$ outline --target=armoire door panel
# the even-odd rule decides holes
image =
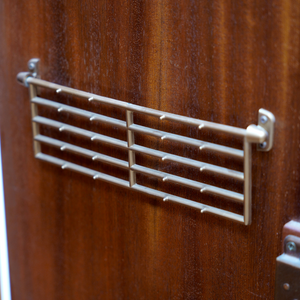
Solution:
[[[300,121],[299,117],[300,67],[300,1],[172,1],[166,0],[122,1],[110,0],[88,1],[52,0],[13,1],[1,0],[0,5],[0,69],[1,137],[12,294],[13,299],[219,299],[274,299],[276,259],[282,252],[282,226],[290,220],[299,220]],[[34,57],[41,60],[40,77],[51,82],[160,111],[242,128],[258,122],[258,109],[263,108],[273,113],[276,118],[272,151],[265,153],[252,148],[252,224],[247,226],[137,192],[64,170],[35,159],[32,142],[32,120],[28,91],[16,82],[18,72],[27,70],[27,61]],[[222,133],[214,135],[191,126],[186,127],[138,113],[134,121],[139,125],[217,144],[222,141],[227,147],[242,149],[241,141]],[[182,166],[175,162],[166,165],[154,157],[136,154],[136,162],[142,166],[189,179],[195,178],[230,189],[236,189],[236,183],[225,178],[217,179],[194,168]],[[166,187],[166,192],[238,213],[242,212],[238,203],[225,202],[216,196],[189,190],[142,174],[137,177],[138,182],[159,191]],[[126,112],[88,100],[83,104],[79,98],[40,89],[40,97],[116,119],[126,121]],[[113,125],[87,121],[64,112],[58,115],[49,113],[58,123],[66,120],[72,125],[126,141],[126,129],[115,129]],[[185,144],[176,149],[180,155],[218,166],[225,165],[239,172],[243,170],[236,158],[197,152],[191,145]],[[100,145],[75,137],[71,140],[79,147],[123,160],[128,158],[127,151],[108,145]],[[174,141],[161,142],[154,136],[144,136],[137,132],[135,138],[140,146],[174,154]],[[126,171],[97,162],[97,167],[112,176],[126,178]],[[62,160],[76,160],[87,168],[91,162],[62,150]],[[56,139],[57,134],[45,125],[40,131]],[[48,155],[56,155],[58,151],[45,146]],[[62,131],[64,142],[71,139],[70,133]],[[47,115],[46,108],[41,108],[39,114]]]

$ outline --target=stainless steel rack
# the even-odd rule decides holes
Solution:
[[[258,125],[251,125],[244,129],[196,119],[160,111],[85,92],[39,79],[39,59],[31,59],[28,64],[29,72],[22,72],[17,75],[17,80],[29,89],[31,105],[34,142],[34,151],[36,158],[59,166],[63,169],[69,169],[89,176],[94,179],[98,179],[161,198],[164,201],[174,202],[198,209],[203,213],[210,213],[248,225],[251,223],[251,144],[256,143],[258,151],[268,151],[272,148],[275,117],[271,113],[263,109],[259,109],[259,116]],[[169,140],[198,147],[199,151],[206,149],[217,155],[221,153],[226,155],[243,159],[244,171],[242,172],[176,155],[135,144],[134,139],[135,132],[158,137],[162,140]],[[141,153],[156,157],[168,162],[174,162],[199,169],[202,173],[208,172],[222,175],[243,182],[244,188],[243,194],[178,176],[139,165],[135,162],[135,153]],[[168,120],[194,126],[214,132],[221,132],[242,138],[244,146],[242,150],[203,141],[135,124],[132,117],[136,112],[156,117],[163,121]],[[153,176],[165,181],[196,189],[202,193],[213,194],[245,205],[243,215],[238,214],[194,201],[182,198],[174,195],[137,184],[136,179],[137,173]],[[81,116],[90,120],[113,125],[127,130],[127,142],[63,123],[38,115],[38,105],[56,109],[58,113],[62,111]],[[57,93],[63,93],[79,97],[86,101],[95,101],[126,110],[126,121],[113,118],[46,99],[41,98],[36,95],[39,87],[53,90]],[[128,161],[122,160],[99,153],[40,134],[39,128],[41,124],[63,131],[78,135],[89,139],[124,149],[128,151]],[[95,161],[101,161],[130,171],[128,181],[75,164],[41,152],[41,143],[55,147],[63,151],[69,151],[89,158]]]

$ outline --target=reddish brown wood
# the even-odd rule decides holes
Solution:
[[[291,219],[299,220],[300,120],[299,116],[300,62],[300,1],[167,1],[106,0],[96,1],[36,1],[14,1],[2,0],[0,4],[0,55],[1,131],[12,290],[13,300],[32,299],[263,299],[274,299],[275,259],[281,252],[281,233],[283,225]],[[257,110],[262,107],[273,112],[276,118],[274,149],[269,153],[253,151],[253,224],[247,227],[153,198],[84,177],[38,161],[33,157],[29,99],[27,90],[16,83],[16,73],[26,70],[27,61],[33,57],[41,58],[41,76],[48,80],[121,100],[192,117],[243,127],[257,122]],[[149,146],[159,146],[155,139],[141,137],[139,141]],[[123,134],[93,123],[92,127],[110,134]],[[196,130],[173,127],[181,133],[199,136]],[[206,197],[200,201],[227,206],[217,199]],[[183,175],[194,177],[200,175],[195,171],[179,169]],[[136,118],[140,122],[161,126],[156,120]],[[163,169],[160,163],[147,158],[144,163]],[[192,148],[180,149],[192,157],[198,157]],[[198,199],[198,194],[177,190],[178,193]],[[121,157],[125,154],[107,147],[106,151]],[[123,117],[118,110],[105,109],[111,114]],[[209,156],[205,159],[221,163],[223,159]],[[161,187],[159,182],[150,180],[149,185]],[[61,101],[73,103],[71,98],[64,97]],[[235,145],[236,141],[226,140],[228,144]],[[172,144],[166,144],[164,149],[171,149]],[[207,136],[212,141],[217,141],[213,136]],[[51,95],[43,90],[44,97]]]

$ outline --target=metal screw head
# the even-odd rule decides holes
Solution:
[[[267,142],[262,142],[264,143],[260,143],[259,146],[259,147],[263,149],[264,148],[266,148],[267,144]]]
[[[268,121],[268,119],[264,114],[262,117],[261,115],[260,121],[263,125],[264,124]]]
[[[31,64],[30,62],[28,66],[30,70],[34,70],[35,69],[35,65],[32,61]]]
[[[283,286],[283,287],[285,290],[289,290],[290,289],[290,285],[288,283],[284,283]]]
[[[296,244],[293,242],[288,242],[287,245],[286,244],[288,250],[291,251],[296,251]]]

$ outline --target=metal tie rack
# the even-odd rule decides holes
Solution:
[[[147,194],[156,196],[165,201],[170,201],[198,209],[203,213],[214,214],[247,225],[251,225],[251,144],[256,143],[258,151],[268,151],[272,148],[275,117],[272,113],[263,109],[259,109],[258,125],[251,125],[244,129],[196,119],[160,111],[85,92],[39,79],[38,69],[39,65],[39,59],[31,59],[28,64],[29,72],[22,72],[17,75],[18,82],[29,88],[31,105],[33,133],[34,139],[34,152],[36,158],[59,166],[63,169],[73,170],[91,177],[113,183],[120,186],[136,190]],[[231,156],[240,158],[244,160],[244,172],[237,171],[149,148],[135,144],[134,139],[134,132],[138,132],[168,140],[179,142],[217,153],[221,153]],[[153,156],[166,161],[175,162],[192,167],[199,168],[201,172],[211,172],[239,180],[245,185],[243,194],[185,178],[136,164],[135,159],[135,152]],[[157,117],[161,120],[168,120],[207,129],[212,131],[225,133],[243,138],[243,150],[236,149],[187,137],[142,126],[133,122],[133,116],[135,112]],[[136,183],[136,173],[140,173],[199,190],[202,193],[212,194],[244,204],[244,214],[242,215],[156,190]],[[77,115],[93,120],[127,129],[127,142],[46,118],[38,115],[38,105],[57,109],[58,113],[62,111]],[[126,121],[113,118],[38,97],[37,92],[38,87],[54,90],[58,93],[63,93],[80,97],[89,101],[96,101],[126,110]],[[128,151],[128,161],[122,160],[102,154],[40,134],[39,126],[40,124],[52,127],[60,131],[64,131],[107,144],[122,148]],[[41,152],[41,142],[65,151],[69,151],[95,160],[104,162],[130,171],[128,181],[112,176],[51,156]]]

